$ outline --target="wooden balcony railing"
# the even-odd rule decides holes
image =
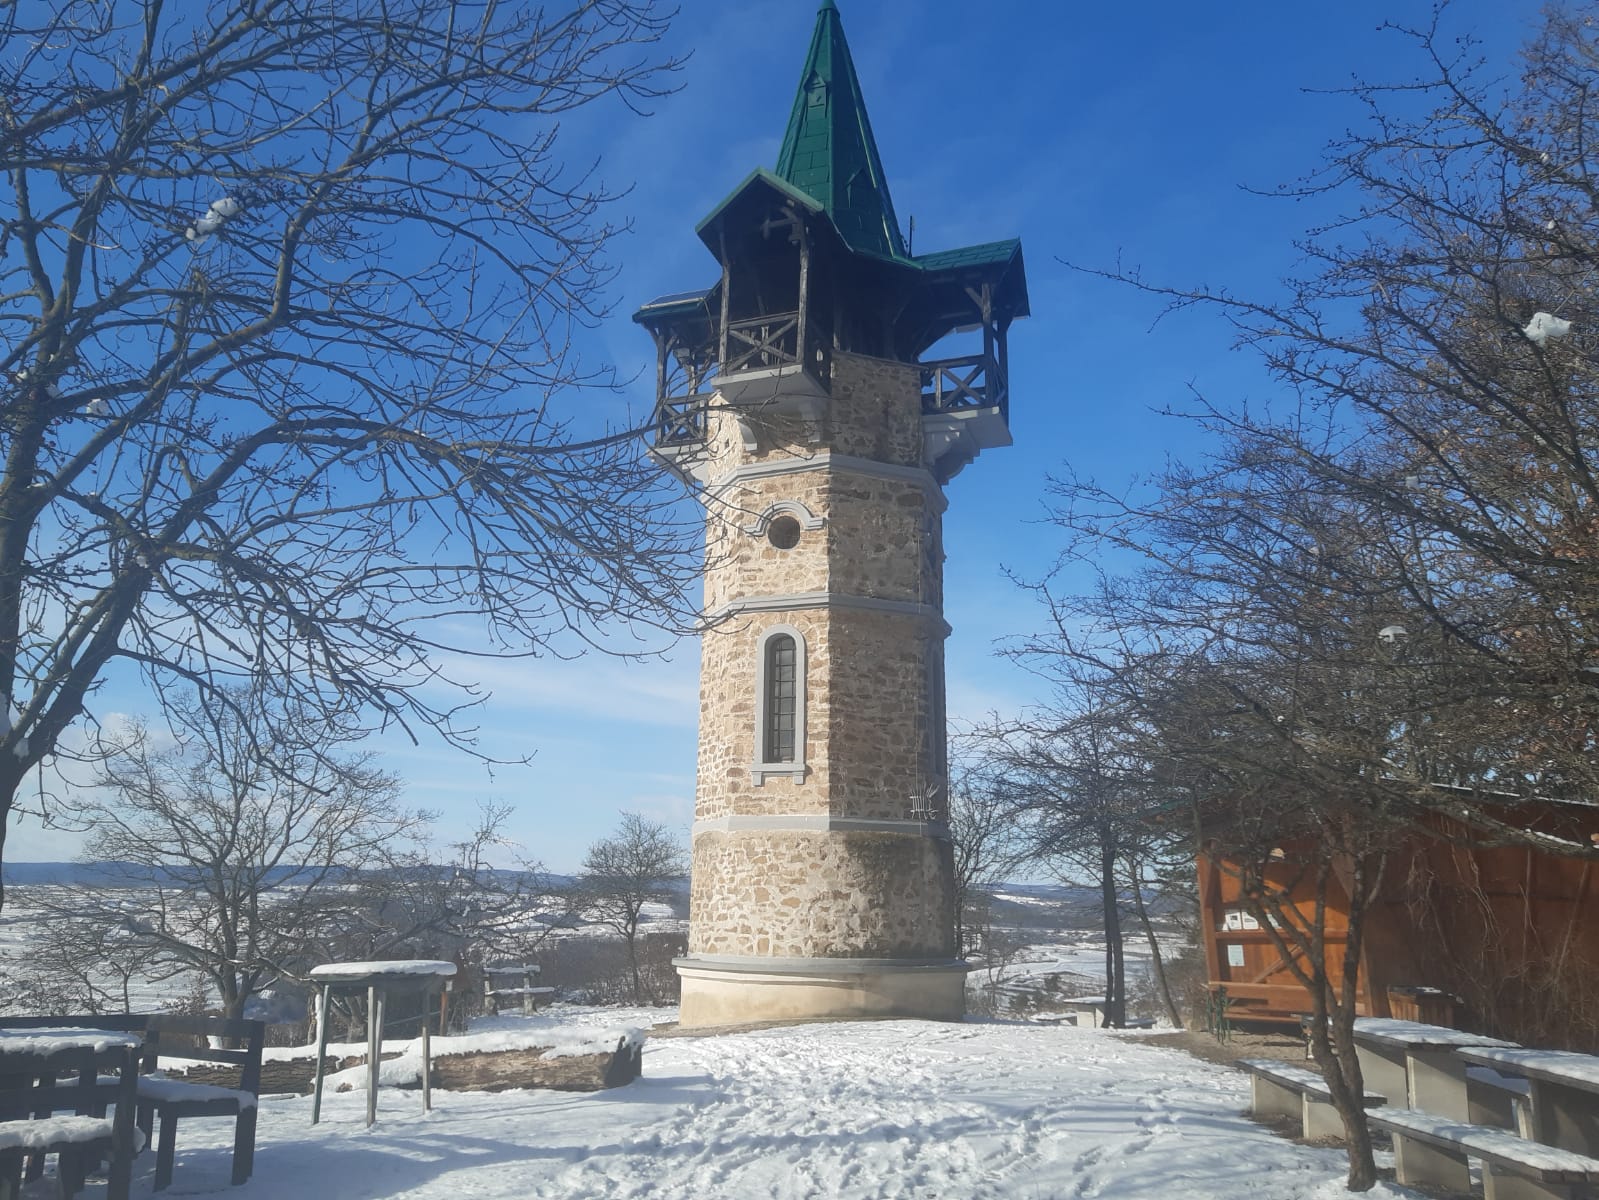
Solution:
[[[727,323],[726,360],[722,367],[723,374],[737,374],[742,372],[800,364],[800,352],[798,344],[799,313],[792,312]]]
[[[655,413],[655,446],[660,447],[686,446],[704,442],[707,436],[707,416],[711,397],[707,393],[680,397],[659,397]]]
[[[1004,419],[1008,421],[1008,391],[1003,374],[996,360],[988,355],[978,355],[921,363],[923,413],[930,414],[954,412],[978,408],[997,407]]]
[[[724,375],[737,375],[745,372],[794,366],[800,366],[825,387],[830,379],[830,348],[826,342],[813,336],[806,336],[807,346],[800,347],[800,320],[798,311],[728,322],[726,333],[726,355],[719,372]]]

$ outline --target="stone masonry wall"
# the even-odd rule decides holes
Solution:
[[[700,833],[695,839],[691,902],[694,914],[689,943],[690,954],[819,958],[946,958],[952,955],[949,845],[926,838],[895,834],[738,831]]]
[[[926,536],[928,496],[915,482],[883,479],[842,471],[832,472],[827,495],[829,506],[828,528],[830,589],[837,593],[918,603],[927,603],[934,590],[924,572],[926,561],[922,550]]]
[[[831,482],[828,472],[817,470],[749,481],[725,492],[707,511],[705,609],[712,614],[733,598],[822,592],[829,589],[831,529],[827,526],[817,530],[801,530],[798,544],[788,550],[777,549],[764,534],[748,532],[774,502],[793,500],[803,504],[813,517],[828,518]]]
[[[879,479],[845,469],[819,469],[747,481],[721,495],[707,513],[705,610],[715,613],[731,600],[745,597],[791,595],[824,591],[937,605],[940,596],[939,518],[923,488],[912,481]],[[797,546],[779,550],[758,528],[759,518],[780,501],[797,501],[814,517],[826,521],[821,529],[801,531]]]
[[[829,626],[831,672],[828,689],[832,735],[829,746],[829,808],[837,816],[880,819],[910,819],[913,797],[930,783],[928,622],[908,616],[841,609],[833,611]],[[871,670],[859,669],[862,662],[871,662]]]
[[[833,360],[827,440],[833,452],[899,465],[922,466],[924,453],[921,417],[920,369],[916,366],[840,353]]]
[[[838,605],[794,611],[742,610],[703,635],[697,819],[702,823],[742,817],[833,817],[904,820],[933,772],[930,647],[940,645],[942,622],[917,612],[883,612]],[[834,360],[831,393],[821,427],[752,407],[712,413],[708,449],[716,466],[709,483],[742,465],[810,461],[818,468],[748,479],[718,492],[707,509],[706,610],[717,613],[733,602],[822,592],[938,608],[941,598],[940,494],[920,481],[876,478],[816,460],[822,450],[902,467],[921,467],[923,453],[917,368],[842,354]],[[818,958],[945,958],[953,953],[950,845],[919,832],[723,829],[701,826],[693,838],[690,954]],[[755,786],[757,649],[763,632],[782,624],[795,626],[806,638],[806,778],[771,777]],[[786,551],[747,531],[774,502],[796,499],[826,523]]]
[[[830,393],[820,428],[795,415],[773,413],[747,401],[735,412],[715,406],[709,416],[705,456],[716,465],[716,475],[749,464],[810,458],[822,449],[900,466],[922,467],[924,450],[921,419],[920,374],[916,366],[842,353],[834,357]],[[757,438],[757,450],[747,451],[743,444],[739,418]]]
[[[704,820],[733,815],[761,815],[791,813],[826,813],[830,777],[825,752],[833,726],[828,691],[832,660],[825,609],[794,612],[741,614],[702,634],[701,709],[696,818]],[[755,734],[755,691],[757,646],[764,631],[781,623],[797,628],[806,640],[806,780],[798,783],[789,778],[768,777],[760,788],[752,784],[750,768],[757,758]]]

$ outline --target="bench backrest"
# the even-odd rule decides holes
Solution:
[[[505,986],[515,986],[529,984],[533,978],[541,974],[541,968],[536,964],[515,965],[511,964],[503,964],[494,966],[484,966],[483,972],[490,990]]]
[[[128,1046],[98,1052],[84,1048],[68,1050],[42,1058],[31,1058],[25,1073],[14,1073],[11,1057],[0,1059],[0,1121],[45,1118],[63,1110],[85,1115],[103,1116],[109,1107],[117,1104],[132,1105],[136,1087],[137,1047]],[[116,1077],[102,1074],[104,1068],[116,1068]]]
[[[145,1049],[141,1070],[147,1073],[158,1068],[161,1056],[240,1066],[239,1089],[259,1095],[262,1057],[266,1027],[265,1021],[171,1014],[149,1014],[145,1031]],[[233,1047],[212,1045],[212,1038],[237,1044]],[[184,1039],[183,1044],[175,1046],[174,1039]]]
[[[262,1056],[266,1027],[264,1021],[164,1013],[128,1014],[0,1017],[0,1028],[92,1028],[143,1033],[144,1047],[139,1069],[142,1074],[158,1069],[161,1056],[235,1065],[240,1068],[239,1089],[259,1094]],[[238,1043],[236,1048],[213,1048],[210,1038]]]

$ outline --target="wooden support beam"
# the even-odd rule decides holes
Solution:
[[[725,228],[720,228],[718,232],[720,259],[722,270],[720,305],[719,340],[719,361],[725,364],[727,360],[731,273],[726,239]]]
[[[812,364],[808,361],[807,338],[809,299],[810,248],[804,224],[796,218],[794,222],[797,232],[799,251],[798,307],[797,330],[797,355],[802,369],[811,370]]]

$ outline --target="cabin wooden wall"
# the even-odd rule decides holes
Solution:
[[[1362,1015],[1389,1015],[1389,988],[1438,988],[1459,998],[1455,1024],[1534,1045],[1599,1051],[1599,886],[1594,863],[1522,847],[1466,846],[1464,828],[1441,821],[1394,848],[1367,925],[1359,1006]],[[1234,1018],[1290,1022],[1311,1008],[1308,995],[1286,970],[1265,931],[1228,928],[1228,913],[1243,910],[1236,874],[1201,857],[1199,868],[1201,911],[1210,988],[1226,987]],[[1586,842],[1589,824],[1599,827],[1594,809],[1526,808],[1523,826]],[[1336,886],[1330,897],[1328,959],[1336,980],[1342,958],[1348,896]],[[1290,887],[1289,900],[1308,914],[1315,901],[1309,886]],[[1289,887],[1295,846],[1288,844],[1280,880]]]
[[[1312,1008],[1308,992],[1294,976],[1268,933],[1248,913],[1236,871],[1228,864],[1215,865],[1203,854],[1199,861],[1201,919],[1211,989],[1226,987],[1233,1018],[1294,1022]],[[1296,869],[1291,847],[1285,847],[1284,866],[1270,870],[1268,880],[1307,921],[1313,916],[1316,901],[1312,873]],[[1347,933],[1347,895],[1334,880],[1325,936],[1326,958],[1335,987],[1340,984]],[[1362,995],[1361,1011],[1372,1011]]]

